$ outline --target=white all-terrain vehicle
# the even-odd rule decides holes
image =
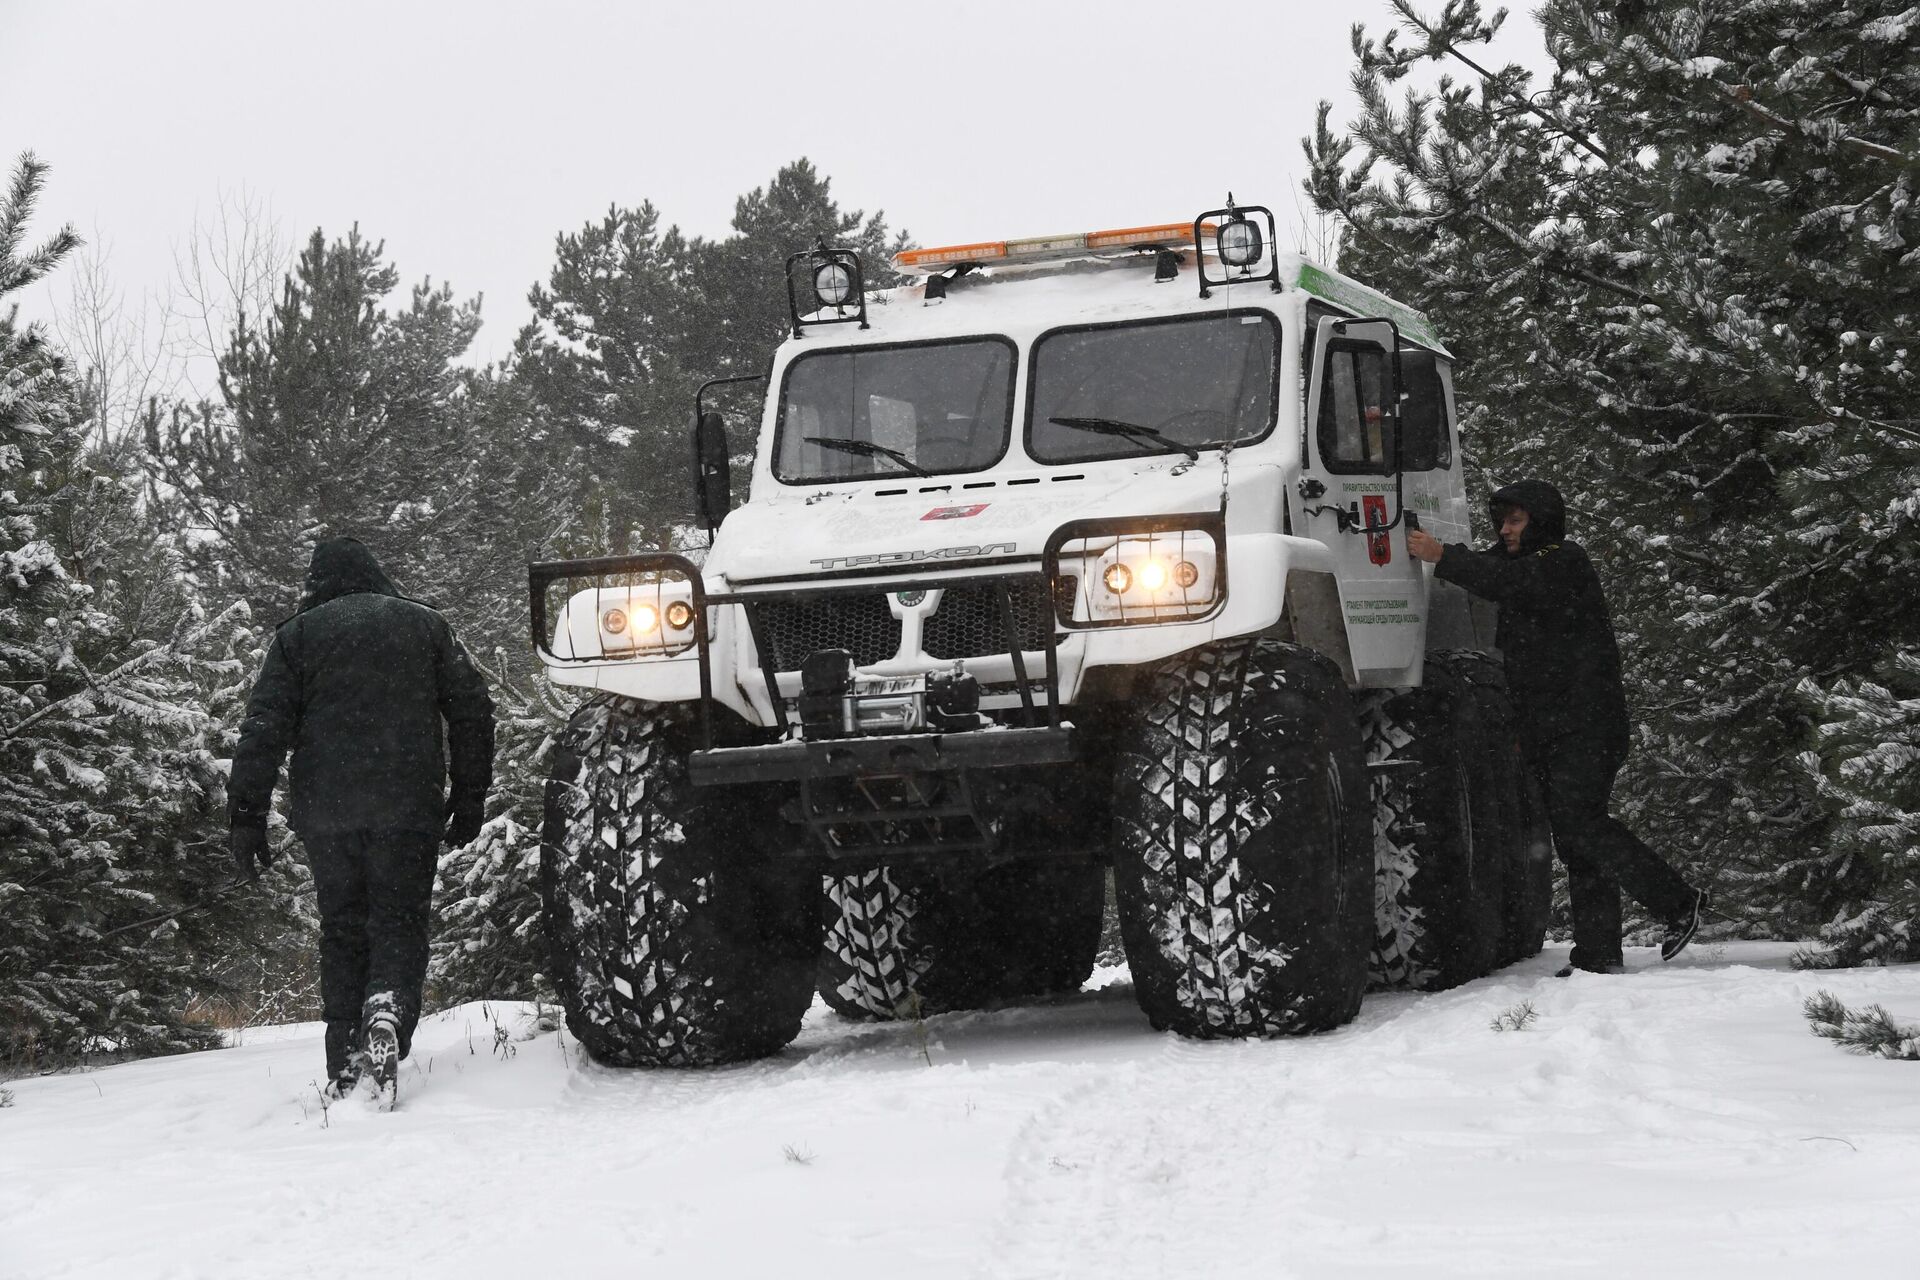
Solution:
[[[1368,982],[1443,988],[1540,949],[1547,905],[1548,850],[1499,676],[1467,598],[1406,554],[1403,528],[1417,520],[1451,541],[1468,535],[1448,354],[1422,315],[1276,246],[1271,212],[1229,205],[1188,223],[911,251],[897,265],[918,283],[870,294],[857,254],[823,246],[786,264],[793,331],[771,364],[745,505],[731,509],[727,423],[700,396],[693,441],[697,509],[713,537],[701,563],[666,552],[531,566],[533,637],[555,682],[597,691],[569,723],[547,787],[542,880],[557,979],[574,1033],[602,1063],[696,1067],[769,1054],[793,1038],[816,990],[839,1013],[883,1020],[1077,990],[1095,963],[1109,871],[1136,998],[1153,1026],[1206,1038],[1330,1029],[1353,1018]]]

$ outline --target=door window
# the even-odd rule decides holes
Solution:
[[[1322,465],[1330,472],[1391,474],[1394,455],[1391,415],[1386,404],[1387,388],[1392,380],[1386,352],[1370,344],[1332,343],[1327,351],[1319,407],[1317,434]]]

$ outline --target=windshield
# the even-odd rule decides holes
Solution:
[[[783,482],[796,483],[977,471],[991,466],[1004,455],[1009,439],[1014,348],[1005,338],[988,338],[920,345],[829,350],[800,356],[789,365],[782,390],[773,462],[774,475]]]
[[[1172,453],[1263,437],[1273,426],[1279,329],[1271,315],[1243,310],[1156,322],[1057,331],[1043,336],[1035,346],[1029,448],[1036,461],[1055,463]]]

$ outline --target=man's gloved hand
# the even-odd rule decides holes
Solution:
[[[230,848],[239,876],[244,880],[254,880],[271,863],[273,856],[264,827],[241,825],[232,827],[230,833]]]
[[[1416,526],[1410,526],[1406,536],[1407,545],[1410,552],[1415,558],[1430,563],[1437,563],[1444,553],[1444,544],[1431,533]]]
[[[484,798],[474,799],[449,799],[447,806],[448,822],[445,838],[448,845],[458,847],[468,844],[477,838],[484,821]]]

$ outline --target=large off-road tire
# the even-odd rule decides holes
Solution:
[[[817,869],[767,858],[769,834],[784,828],[761,796],[742,788],[693,788],[686,774],[686,755],[693,745],[693,709],[599,695],[574,714],[561,737],[546,788],[541,870],[543,907],[553,949],[553,976],[567,1012],[568,1027],[597,1062],[622,1066],[705,1067],[772,1054],[793,1039],[811,999],[819,935]]]
[[[1351,700],[1333,663],[1302,647],[1262,639],[1207,646],[1163,665],[1146,682],[1137,717],[1123,735],[1115,765],[1115,887],[1123,938],[1138,1002],[1154,1027],[1200,1038],[1248,1037],[1319,1030],[1343,1024],[1355,1016],[1364,990],[1372,922],[1370,810],[1361,742]]]
[[[1373,786],[1376,916],[1371,978],[1378,985],[1441,991],[1485,974],[1493,969],[1501,949],[1507,872],[1516,859],[1497,798],[1496,780],[1510,757],[1491,758],[1496,750],[1472,683],[1447,654],[1429,654],[1421,688],[1375,692],[1362,700],[1360,714]]]
[[[1100,866],[1085,860],[1023,860],[980,871],[952,869],[942,876],[924,868],[886,867],[827,877],[823,902],[826,934],[818,980],[819,992],[828,1005],[846,1016],[883,1019],[904,1018],[1077,990],[1091,972],[1100,932],[1106,878]]]
[[[1516,719],[1500,662],[1489,654],[1467,650],[1446,651],[1444,657],[1473,687],[1486,743],[1486,787],[1497,825],[1494,831],[1507,860],[1503,892],[1501,939],[1495,960],[1498,967],[1538,954],[1543,946],[1551,909],[1553,848],[1544,801],[1530,761],[1525,758]],[[1476,824],[1476,835],[1487,832],[1489,824]]]

